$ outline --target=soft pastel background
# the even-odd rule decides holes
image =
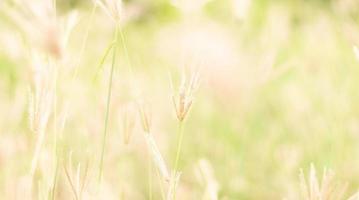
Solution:
[[[78,163],[89,163],[89,182],[86,189],[90,195],[101,189],[103,196],[92,199],[148,199],[148,156],[140,121],[137,121],[129,145],[123,144],[122,114],[125,106],[143,98],[151,107],[153,129],[152,133],[166,162],[171,165],[175,155],[178,125],[171,98],[170,74],[176,83],[183,69],[200,65],[201,84],[194,96],[194,103],[185,123],[183,148],[180,165],[183,173],[178,191],[178,199],[203,199],[207,190],[218,191],[217,197],[224,200],[241,199],[300,199],[298,174],[301,167],[306,171],[312,162],[320,171],[325,166],[334,170],[338,180],[348,183],[348,193],[354,193],[359,187],[359,54],[357,60],[352,46],[359,45],[359,0],[176,0],[126,0],[123,4],[121,24],[129,56],[127,60],[123,46],[119,46],[114,77],[113,93],[109,119],[109,128],[104,161],[104,178],[101,186],[96,186],[106,104],[108,78],[111,62],[110,55],[99,71],[99,63],[113,37],[113,21],[98,7],[91,19],[92,1],[83,0],[57,0],[58,16],[66,16],[72,10],[78,11],[78,19],[69,39],[69,44],[64,51],[65,59],[58,68],[57,117],[50,115],[36,179],[31,181],[28,177],[36,136],[29,128],[28,115],[29,67],[32,59],[28,52],[35,44],[14,20],[13,15],[23,11],[14,1],[1,0],[0,7],[0,199],[26,199],[31,182],[36,182],[34,199],[47,199],[47,193],[53,181],[55,165],[53,125],[61,126],[62,118],[67,120],[59,134],[58,173],[56,199],[73,199],[63,166],[72,151],[74,172]],[[153,171],[153,199],[161,199],[157,174]],[[81,45],[89,24],[89,34],[85,49],[81,56]],[[74,67],[78,63],[78,76],[73,80]],[[204,177],[211,178],[210,186]]]

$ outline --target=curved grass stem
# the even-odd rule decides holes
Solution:
[[[102,142],[101,152],[99,170],[99,175],[98,179],[100,183],[101,182],[102,176],[103,167],[104,153],[105,149],[106,141],[108,130],[108,126],[110,107],[112,91],[112,88],[113,76],[116,58],[116,52],[118,33],[118,26],[116,26],[115,31],[114,38],[115,44],[112,50],[113,52],[113,54],[111,68],[108,86],[107,101],[106,107],[105,122],[103,135]]]
[[[108,55],[111,51],[114,45],[115,45],[115,41],[112,41],[106,49],[104,54],[101,59],[96,71],[95,75],[94,76],[93,81],[94,83],[97,79],[97,77],[99,73],[102,68],[105,61]]]

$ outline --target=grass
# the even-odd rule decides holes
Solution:
[[[216,200],[249,199],[336,200],[355,199],[359,185],[358,162],[359,132],[358,79],[359,69],[358,52],[359,36],[357,1],[307,1],[301,8],[299,1],[270,1],[251,0],[248,7],[235,7],[242,5],[235,0],[211,1],[201,4],[173,4],[165,0],[141,1],[124,1],[121,9],[118,1],[104,0],[98,3],[79,1],[59,1],[50,9],[35,0],[30,4],[25,1],[6,0],[0,3],[0,92],[0,193],[2,199],[74,199],[189,200],[193,199]],[[66,17],[74,9],[78,10],[78,20],[70,34],[64,34],[72,22]]]
[[[105,149],[106,145],[106,141],[108,129],[108,124],[110,108],[111,99],[112,91],[113,75],[115,66],[116,56],[116,49],[118,37],[118,28],[116,25],[114,36],[115,45],[114,46],[112,49],[113,53],[112,58],[111,69],[109,78],[108,89],[107,99],[106,108],[105,121],[104,126],[104,130],[103,135],[101,152],[99,170],[99,182],[101,181],[103,170],[103,164]]]

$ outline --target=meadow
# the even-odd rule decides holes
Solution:
[[[68,200],[248,200],[359,200],[359,181],[359,0],[101,0],[0,0],[0,200]]]

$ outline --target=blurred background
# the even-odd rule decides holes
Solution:
[[[148,155],[140,120],[136,117],[128,144],[124,143],[126,112],[134,107],[137,116],[136,101],[141,100],[150,105],[152,134],[166,163],[171,166],[176,154],[178,121],[171,97],[174,93],[171,81],[177,89],[183,71],[190,72],[200,67],[201,84],[193,96],[193,103],[184,123],[184,136],[180,165],[182,173],[177,192],[177,199],[301,199],[298,178],[300,167],[306,171],[313,162],[321,172],[322,167],[332,168],[339,180],[348,183],[348,194],[354,193],[359,187],[359,78],[359,52],[355,47],[359,42],[359,1],[355,0],[160,0],[124,0],[120,12],[121,42],[118,46],[114,71],[106,147],[104,157],[102,186],[96,186],[106,107],[112,52],[105,56],[113,40],[114,22],[100,6],[89,0],[57,0],[56,5],[56,20],[52,20],[42,1],[2,0],[0,5],[0,195],[5,199],[56,199],[73,199],[66,171],[75,171],[80,162],[81,175],[88,169],[84,199],[149,199],[148,174]],[[33,73],[32,65],[45,67],[33,52],[44,50],[61,57],[61,61],[45,61],[46,65],[56,64],[56,103],[49,115],[35,177],[28,177],[38,136],[30,129],[29,96]],[[155,169],[152,169],[152,199],[161,199],[161,189]],[[67,42],[60,51],[53,47],[51,40],[65,34]],[[56,29],[41,29],[50,23],[56,23]],[[56,188],[54,195],[50,195],[55,181]],[[68,33],[64,27],[72,27]]]

